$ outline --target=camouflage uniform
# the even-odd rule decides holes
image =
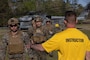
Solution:
[[[4,54],[2,53],[3,51],[3,45],[1,40],[0,42],[0,60],[4,60]]]
[[[8,32],[4,35],[2,39],[2,43],[3,43],[2,48],[3,49],[2,55],[3,55],[3,60],[5,60],[5,56],[6,56],[6,50],[8,54],[8,58],[9,58],[9,60],[25,60],[25,53],[27,52],[25,51],[25,45],[27,45],[28,44],[28,40],[29,40],[28,34],[19,30],[18,28],[17,33],[15,35],[12,35],[11,31]],[[11,19],[11,20],[14,20],[14,19]],[[14,21],[11,21],[14,22]],[[10,20],[9,21],[10,21]],[[16,20],[15,20],[16,21]],[[18,43],[18,44],[17,44]]]
[[[48,39],[54,35],[55,33],[55,29],[53,28],[55,28],[50,19],[49,18],[46,22],[45,26],[44,27],[45,29],[48,33]],[[50,24],[47,24],[48,23]]]
[[[44,27],[45,29],[48,33],[48,38],[47,36],[48,39],[52,37],[55,33],[55,31],[54,27],[55,29],[54,25],[53,25],[51,20],[49,18],[48,20],[47,18],[46,23]],[[53,57],[53,52],[50,52],[49,55],[51,57]]]
[[[47,39],[46,38],[47,34],[43,26],[39,26],[41,27],[32,28],[34,27],[30,28],[29,29],[28,31],[31,41],[33,41],[33,44],[37,44],[45,42]],[[46,60],[46,52],[37,51],[37,50],[30,49],[29,53],[30,59],[31,60]],[[37,18],[36,20],[39,21],[41,21]]]

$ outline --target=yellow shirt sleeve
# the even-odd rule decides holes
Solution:
[[[44,49],[48,52],[50,52],[54,50],[58,50],[59,46],[59,42],[58,37],[59,36],[55,35],[53,37],[48,40],[44,43],[42,45]]]

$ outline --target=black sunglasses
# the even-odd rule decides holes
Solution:
[[[10,25],[10,27],[16,27],[18,25],[16,24],[14,25]]]

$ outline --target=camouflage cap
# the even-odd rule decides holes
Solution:
[[[35,22],[42,22],[42,18],[40,17],[36,17],[35,20]]]
[[[19,20],[16,18],[10,18],[8,21],[8,25],[10,25],[19,24]]]
[[[46,22],[51,22],[51,19],[47,19]]]

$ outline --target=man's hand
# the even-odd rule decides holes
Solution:
[[[43,51],[44,51],[44,49],[42,45],[40,44],[34,44],[29,46],[31,47],[31,48],[36,50]]]
[[[86,60],[90,60],[90,51],[87,51],[86,54]]]

